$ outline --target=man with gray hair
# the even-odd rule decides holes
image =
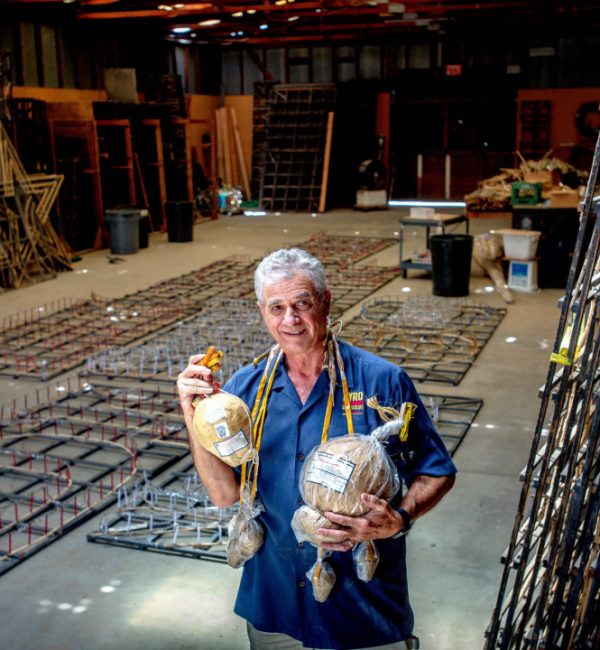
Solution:
[[[298,650],[302,648],[346,650],[379,648],[390,650],[419,647],[413,633],[413,615],[408,596],[405,537],[413,522],[433,507],[453,485],[456,470],[409,377],[400,367],[345,342],[334,340],[341,358],[334,387],[328,369],[328,341],[334,336],[327,326],[331,299],[321,261],[297,248],[279,250],[265,257],[256,269],[255,280],[258,308],[282,356],[274,374],[266,410],[260,455],[258,494],[265,509],[259,517],[265,529],[264,544],[245,565],[234,611],[247,620],[251,650]],[[313,597],[307,575],[315,560],[314,548],[296,539],[290,523],[296,509],[302,504],[300,480],[308,453],[321,442],[330,388],[334,391],[334,407],[328,427],[329,439],[349,433],[346,411],[350,411],[354,432],[368,434],[383,423],[377,411],[366,406],[367,397],[376,396],[380,405],[397,405],[410,401],[418,406],[405,442],[396,435],[386,448],[407,489],[388,501],[364,492],[361,497],[367,511],[363,516],[352,517],[329,512],[324,514],[337,528],[323,528],[316,531],[327,540],[319,545],[328,552],[337,580],[327,600],[319,602]],[[236,471],[205,450],[191,434],[190,445],[197,471],[216,506],[231,505],[240,499],[240,486]],[[193,397],[211,395],[218,387],[209,369],[198,364],[203,355],[197,353],[177,379],[180,401],[188,428],[192,432]],[[254,403],[268,360],[239,369],[223,388],[250,405]],[[359,542],[375,540],[380,559],[373,578],[367,583],[356,579],[351,551]],[[345,397],[340,381],[343,368],[348,386]]]

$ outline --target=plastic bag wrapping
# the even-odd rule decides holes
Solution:
[[[320,528],[340,529],[341,527],[327,519],[322,513],[308,506],[304,505],[295,511],[291,525],[298,542],[308,542],[314,545],[317,545],[322,542],[331,541],[331,539],[323,535],[318,535],[315,531]]]
[[[356,573],[358,578],[364,582],[368,582],[373,578],[379,562],[379,553],[373,540],[358,543],[353,550],[353,560]]]
[[[233,568],[242,567],[250,558],[254,556],[264,542],[264,529],[257,517],[264,509],[261,503],[256,500],[252,506],[242,498],[242,503],[238,511],[231,519],[228,526],[228,539],[226,551],[228,564]]]
[[[361,501],[361,493],[368,493],[390,501],[400,488],[400,481],[396,468],[381,443],[374,436],[356,435],[333,438],[318,446],[309,454],[301,480],[300,488],[304,503],[321,512],[330,511],[345,515],[358,516],[365,514],[370,508]]]
[[[193,417],[193,431],[200,444],[208,451],[232,467],[238,467],[244,460],[246,455],[252,448],[252,420],[250,412],[246,404],[236,396],[222,391],[197,401]]]
[[[335,584],[336,580],[335,573],[329,564],[324,561],[324,555],[319,553],[317,561],[306,574],[311,583],[314,597],[318,602],[324,602],[329,596]]]

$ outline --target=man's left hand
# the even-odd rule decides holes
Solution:
[[[322,528],[316,530],[317,534],[331,538],[331,542],[324,542],[319,545],[321,548],[333,551],[347,551],[353,548],[358,543],[369,540],[390,537],[399,532],[404,527],[404,522],[401,516],[391,508],[388,502],[376,496],[364,492],[361,497],[364,504],[371,509],[363,516],[348,516],[334,513],[329,511],[324,513],[325,517],[342,528],[338,530]]]

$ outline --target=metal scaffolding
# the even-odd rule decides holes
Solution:
[[[600,138],[595,152],[581,215],[579,232],[543,393],[528,464],[523,473],[523,486],[510,542],[504,558],[504,568],[496,604],[487,633],[486,648],[508,650],[530,648],[550,650],[591,650],[600,647],[600,413],[598,408],[600,396],[599,366],[600,352],[599,292],[600,288],[600,205],[593,200],[600,162]]]

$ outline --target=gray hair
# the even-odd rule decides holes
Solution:
[[[258,301],[262,304],[265,286],[289,279],[299,274],[305,275],[311,282],[317,294],[322,297],[327,290],[327,281],[322,263],[315,257],[300,248],[279,249],[264,258],[258,266],[255,272],[255,290]]]

